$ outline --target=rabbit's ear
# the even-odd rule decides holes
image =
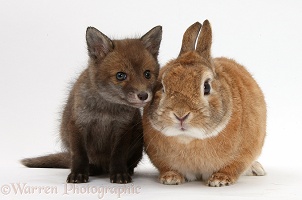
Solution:
[[[196,40],[198,36],[198,34],[201,28],[201,23],[197,22],[193,24],[186,30],[186,31],[183,36],[182,45],[179,55],[179,56],[186,52],[195,50],[195,46]]]
[[[202,27],[198,40],[196,48],[196,50],[200,55],[208,60],[210,60],[211,56],[211,51],[212,37],[212,33],[211,26],[208,20],[205,20],[203,23]]]

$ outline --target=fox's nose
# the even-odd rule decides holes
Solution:
[[[148,93],[144,92],[139,92],[141,93],[137,94],[137,97],[142,101],[146,100],[148,97]]]

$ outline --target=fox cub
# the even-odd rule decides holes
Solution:
[[[155,86],[159,71],[159,66],[157,58],[162,36],[162,26],[156,26],[140,38],[134,39],[112,40],[95,28],[88,27],[86,33],[86,38],[89,58],[88,66],[81,74],[71,89],[68,99],[63,112],[60,130],[61,139],[65,149],[63,153],[52,154],[35,158],[26,158],[21,161],[26,167],[41,168],[70,168],[71,172],[67,178],[67,183],[80,183],[87,182],[90,175],[96,175],[104,173],[109,173],[111,183],[128,183],[132,181],[131,176],[134,172],[134,169],[142,158],[143,146],[143,132],[139,107],[140,108],[144,106],[152,99],[152,91]]]

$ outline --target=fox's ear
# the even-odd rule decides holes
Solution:
[[[88,51],[90,58],[95,59],[103,59],[109,52],[113,50],[114,46],[113,47],[113,42],[104,34],[95,28],[93,27],[88,27],[86,31],[86,39]]]
[[[153,28],[139,39],[143,42],[143,43],[146,48],[155,58],[158,56],[159,50],[160,45],[162,37],[162,28],[161,26],[157,26]]]

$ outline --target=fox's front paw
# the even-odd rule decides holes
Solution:
[[[110,177],[110,182],[113,183],[118,183],[123,184],[132,182],[132,180],[131,176],[127,173],[113,173],[115,174],[111,174]]]
[[[235,179],[223,173],[214,173],[210,178],[208,181],[207,185],[213,187],[217,187],[228,186],[234,183],[235,183]]]
[[[76,173],[70,173],[68,176],[66,181],[68,182],[66,183],[84,183],[88,182],[89,178],[89,175],[88,174]]]
[[[185,180],[183,176],[177,172],[173,171],[169,171],[167,172],[166,172],[160,175],[160,181],[162,184],[171,185],[178,185],[184,182],[185,182]]]

